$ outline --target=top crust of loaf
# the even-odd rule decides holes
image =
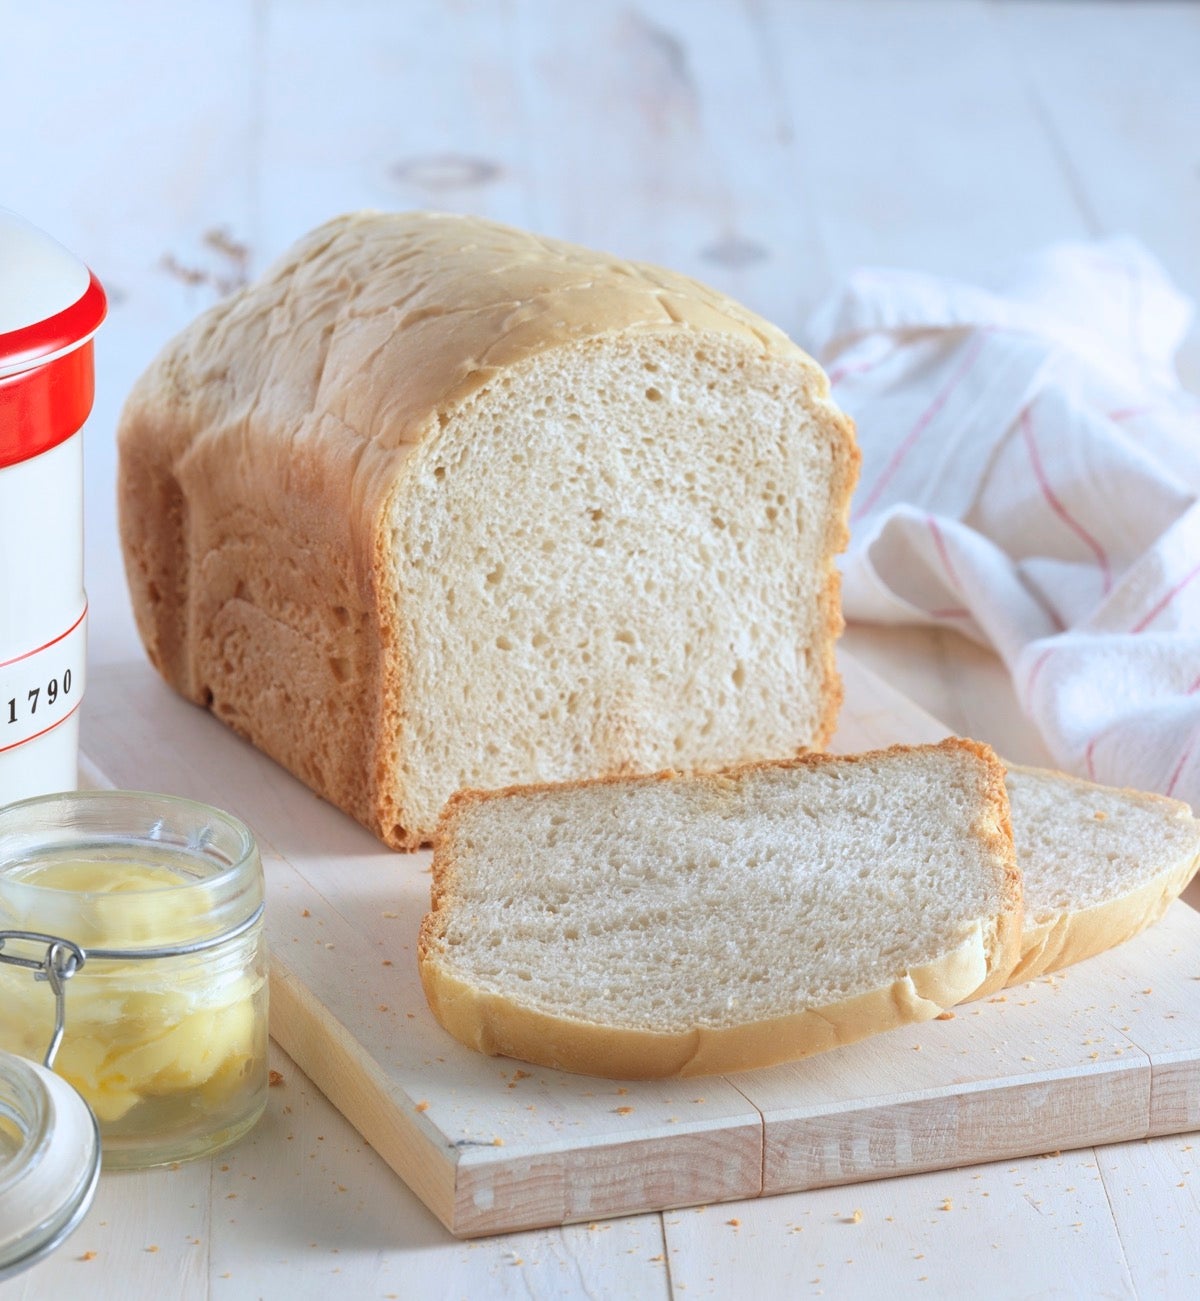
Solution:
[[[1200,824],[1187,804],[1153,793],[1107,787],[1054,771],[1011,765],[1008,770],[1017,851],[1025,882],[1025,918],[1020,959],[1006,983],[1019,984],[1074,964],[1120,945],[1156,922],[1187,885],[1200,865]],[[1040,791],[1054,804],[1052,844],[1035,844],[1035,814],[1024,807],[1023,791]],[[1115,825],[1123,817],[1137,817],[1139,839],[1132,857],[1120,838],[1129,832]],[[1078,878],[1071,889],[1070,874]]]
[[[935,747],[903,747],[856,756],[805,755],[789,761],[743,765],[718,773],[682,778],[672,771],[649,776],[513,788],[494,792],[459,792],[445,808],[435,841],[431,909],[421,928],[418,957],[424,990],[436,1018],[456,1039],[480,1051],[510,1056],[557,1068],[615,1078],[646,1078],[742,1071],[816,1053],[906,1023],[932,1018],[945,1008],[1001,987],[1019,954],[1022,911],[1021,881],[1013,852],[1003,768],[989,748],[953,738]],[[445,939],[450,913],[463,907],[458,884],[459,854],[454,837],[464,814],[486,802],[549,792],[569,811],[571,792],[607,785],[627,787],[632,794],[640,786],[681,781],[725,787],[745,774],[770,770],[802,769],[827,764],[849,766],[887,756],[915,755],[935,750],[969,755],[978,762],[978,808],[973,832],[1001,876],[998,911],[933,960],[914,966],[883,987],[857,991],[836,1002],[765,1019],[664,1029],[598,1023],[528,1005],[506,991],[474,983],[456,968]]]
[[[780,331],[719,293],[683,276],[465,216],[360,213],[336,218],[303,239],[256,282],[204,313],[159,356],[130,393],[119,427],[121,533],[137,625],[152,662],[174,687],[215,713],[396,848],[411,848],[426,840],[433,828],[399,826],[389,748],[402,705],[405,668],[397,652],[389,520],[412,450],[503,374],[552,349],[585,347],[616,334],[708,338],[790,370],[797,394],[838,449],[835,500],[827,538],[829,556],[846,545],[846,512],[859,461],[850,422],[832,405],[824,372]],[[824,674],[826,707],[814,743],[828,740],[841,698],[832,645],[841,626],[836,571],[830,561],[822,608],[828,634],[813,671]],[[289,681],[273,680],[271,663],[288,665]]]

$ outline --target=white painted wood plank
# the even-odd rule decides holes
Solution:
[[[831,275],[838,278],[859,263],[907,266],[973,278],[998,259],[1022,253],[1050,239],[1086,234],[1086,223],[1051,144],[1027,98],[990,6],[978,2],[881,4],[866,0],[814,3],[771,0],[767,5],[767,36],[787,102]]]
[[[858,1299],[963,1296],[979,1298],[1102,1296],[1118,1298],[1135,1296],[1092,1153],[1080,1152],[789,1195],[664,1216],[668,1256],[675,1293],[689,1299],[749,1295],[764,1299],[821,1296]]]
[[[538,0],[522,0],[518,9],[521,91],[531,135],[526,145],[533,190],[534,224],[551,234],[665,264],[716,285],[795,333],[824,278],[813,226],[816,209],[797,158],[780,87],[771,74],[759,9],[701,0],[652,0],[636,5],[550,5]]]
[[[1139,1295],[1150,1297],[1183,1297],[1200,1292],[1200,1241],[1195,1230],[1200,1217],[1200,1171],[1197,1167],[1200,1137],[1194,1134],[1119,1145],[1099,1150],[1096,1156],[1126,1261]]]
[[[82,1225],[57,1252],[3,1288],[5,1299],[20,1297],[33,1301],[64,1297],[166,1297],[197,1301],[208,1297],[212,1162],[201,1160],[171,1168],[137,1172],[102,1172],[93,1205]]]
[[[1191,297],[1200,299],[1200,186],[1196,185],[1200,126],[1200,9],[1188,4],[1142,2],[1138,4],[1080,3],[1007,4],[998,10],[999,24],[1027,80],[1030,97],[1039,112],[1097,234],[1131,233],[1142,239]],[[1181,361],[1185,382],[1200,389],[1200,332],[1194,327]]]
[[[364,0],[341,5],[302,1],[269,4],[264,25],[259,179],[260,237],[265,254],[273,257],[304,232],[338,213],[364,207],[388,209],[418,208],[473,212],[515,224],[529,225],[528,186],[523,154],[530,137],[515,84],[512,4],[506,3]]]
[[[512,1235],[482,1243],[457,1243],[282,1051],[275,1047],[271,1062],[283,1079],[271,1092],[268,1114],[247,1139],[214,1162],[211,1273],[213,1298],[260,1296],[304,1298],[332,1295],[457,1298],[570,1295],[585,1278],[591,1288],[611,1288],[610,1295],[657,1295],[652,1286],[664,1273],[648,1259],[664,1252],[658,1216],[606,1223],[603,1236],[584,1227]]]

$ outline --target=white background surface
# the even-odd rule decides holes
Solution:
[[[210,0],[202,5],[8,0],[0,6],[0,108],[6,125],[0,201],[48,229],[93,266],[110,293],[111,315],[97,342],[98,400],[85,437],[93,663],[138,657],[115,540],[113,431],[124,392],[167,338],[242,276],[256,273],[304,230],[336,212],[360,206],[443,208],[476,212],[677,267],[717,284],[799,336],[808,311],[842,273],[865,261],[968,275],[1050,239],[1122,232],[1140,236],[1190,294],[1200,293],[1200,7],[1184,3],[990,3],[986,0],[604,0],[340,0]],[[63,1252],[3,1291],[14,1297],[600,1296],[609,1297],[943,1295],[1187,1295],[1200,1273],[1191,1142],[1168,1139],[952,1173],[462,1244],[453,1241],[287,1060],[275,1061],[285,1077],[258,1132],[227,1156],[169,1172],[105,1177],[94,1213]],[[978,735],[1018,760],[1042,757],[993,660],[950,635],[853,631],[849,644],[958,731]],[[1194,331],[1181,366],[1193,388],[1200,383],[1200,343]]]

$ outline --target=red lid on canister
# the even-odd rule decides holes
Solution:
[[[105,317],[107,304],[103,288],[87,267],[53,240],[12,213],[0,209],[0,469],[37,456],[71,437],[83,424],[92,407],[94,388],[92,337]]]

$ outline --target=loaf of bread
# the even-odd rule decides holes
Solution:
[[[1050,771],[1010,766],[1006,778],[1017,857],[1024,879],[1025,919],[1021,958],[1008,983],[1019,983],[1088,958],[1122,943],[1156,921],[1190,881],[1200,864],[1200,824],[1186,804],[1156,795],[1104,787]]]
[[[427,841],[444,801],[457,789],[727,764],[821,748],[831,734],[841,694],[832,652],[841,621],[834,554],[845,545],[847,504],[858,462],[850,424],[830,402],[824,373],[779,331],[722,295],[679,275],[457,215],[356,214],[313,231],[256,282],[208,311],[163,351],[129,396],[119,429],[121,534],[136,622],[150,657],[164,677],[397,848]]]
[[[720,774],[652,776],[456,795],[447,806],[434,846],[432,910],[422,925],[418,957],[425,994],[437,1021],[467,1046],[552,1067],[618,1079],[739,1071],[816,1053],[905,1023],[924,1020],[961,1001],[1000,988],[1020,953],[1021,901],[1001,766],[989,749],[968,742],[948,741],[936,746],[742,766]]]

